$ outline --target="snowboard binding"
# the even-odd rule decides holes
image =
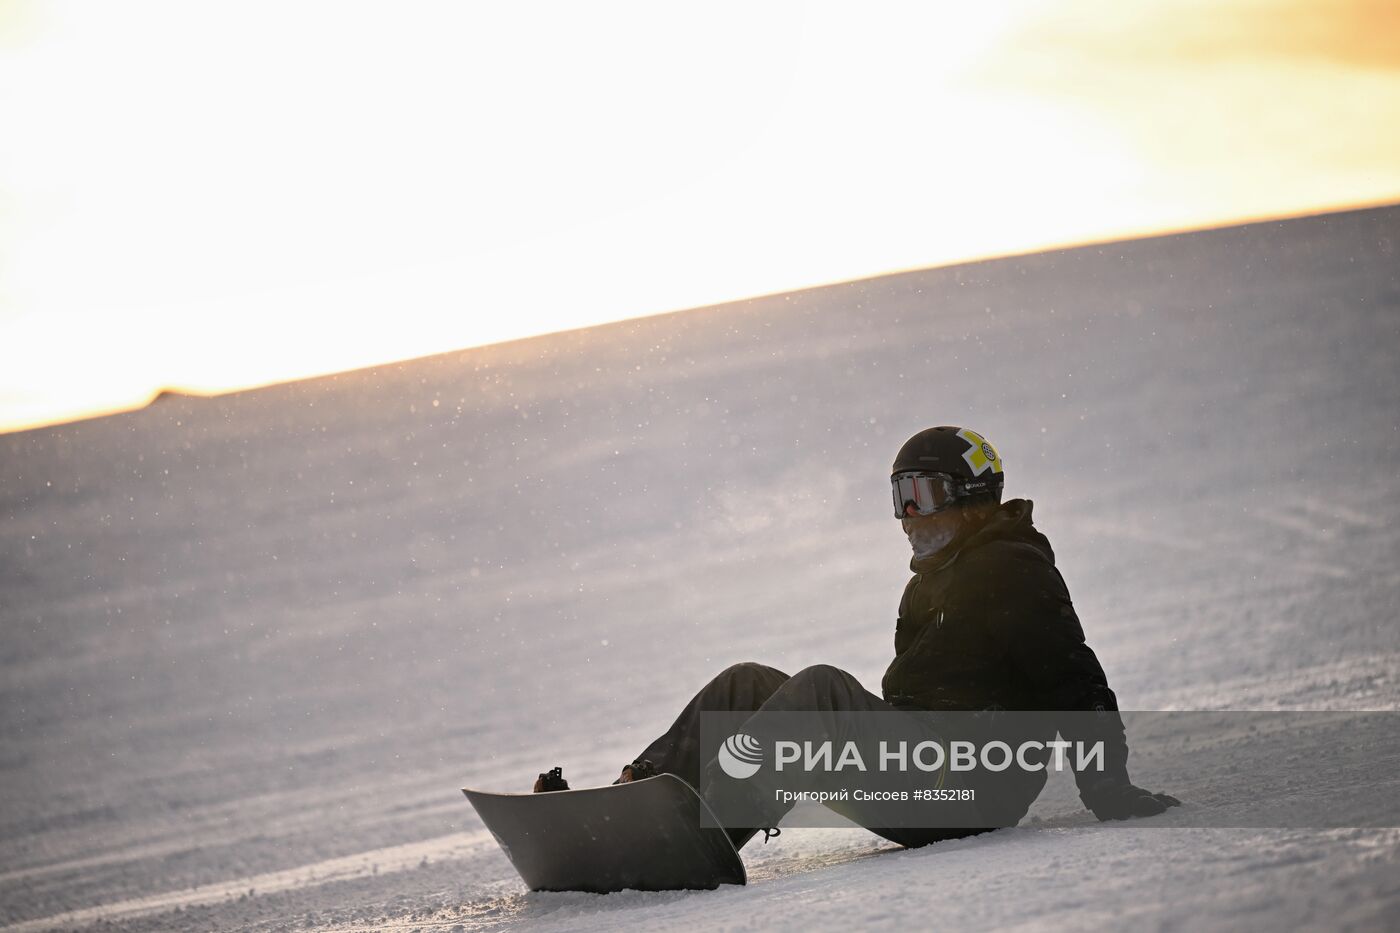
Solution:
[[[568,783],[562,776],[562,767],[557,766],[547,772],[539,774],[532,791],[536,793],[570,790]]]

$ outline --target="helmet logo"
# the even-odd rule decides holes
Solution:
[[[958,437],[968,442],[970,447],[962,456],[971,469],[973,476],[978,476],[990,469],[993,473],[998,474],[1002,473],[1002,463],[996,451],[988,441],[976,432],[965,428],[958,431]]]

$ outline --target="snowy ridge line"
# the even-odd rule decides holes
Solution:
[[[230,835],[214,836],[211,829],[227,825],[235,811],[242,809],[246,815],[253,806],[271,801],[279,803],[290,814],[279,824],[284,829],[299,822],[320,823],[322,816],[307,817],[311,811],[301,792],[287,793],[279,792],[217,803],[200,815],[196,830],[186,823],[175,836],[170,825],[156,824],[157,836],[118,841],[109,851],[68,857],[58,854],[41,856],[49,859],[0,871],[0,885],[85,869],[133,863],[145,859],[167,858],[190,849],[189,834],[198,831],[207,842],[231,844],[244,841],[259,830],[243,828]],[[448,812],[461,811],[460,795],[454,797],[443,792],[443,787],[454,785],[456,780],[438,780],[396,785],[411,789],[418,785],[429,789],[422,792],[413,806],[414,798],[401,795],[399,813],[383,813],[360,821],[359,826],[374,826],[401,820],[404,810],[410,807],[418,814],[435,811]],[[349,788],[341,794],[324,793],[322,801],[340,799],[348,802],[364,796],[357,789]]]
[[[287,869],[75,910],[25,921],[1,928],[6,933],[19,933],[87,925],[104,920],[124,919],[186,907],[205,906],[256,894],[306,888],[370,875],[395,873],[417,867],[427,861],[462,858],[474,851],[494,845],[487,831],[459,833],[348,855]]]
[[[0,872],[0,883],[12,882],[51,874],[132,861],[136,859],[165,857],[188,848],[188,842],[169,841],[160,843],[134,846],[103,854],[79,857],[17,868]]]

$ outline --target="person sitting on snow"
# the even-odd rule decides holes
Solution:
[[[1076,728],[1106,743],[1103,769],[1075,771],[1081,800],[1102,821],[1154,815],[1180,803],[1176,798],[1132,785],[1126,766],[1128,750],[1115,695],[1093,650],[1088,645],[1047,537],[1034,527],[1030,500],[1001,501],[1005,477],[996,449],[974,430],[942,425],[916,433],[898,451],[890,477],[894,510],[913,549],[910,579],[901,598],[895,635],[895,656],[883,677],[881,697],[869,692],[847,671],[828,665],[812,666],[793,674],[751,661],[728,667],[697,692],[669,728],[624,768],[616,784],[669,772],[700,788],[707,768],[715,769],[715,750],[700,748],[700,716],[707,711],[754,711],[756,723],[766,711],[872,712],[902,710],[961,712],[997,710],[1092,711],[1094,716],[1063,717],[1058,731],[1068,740]],[[1047,781],[1043,769],[1020,779],[991,804],[979,804],[999,827],[1013,825],[1024,815]],[[980,828],[883,828],[873,815],[867,820],[856,806],[841,811],[885,837],[908,847],[984,831]],[[536,781],[535,791],[568,789],[557,769]],[[758,830],[729,830],[736,847],[744,844]]]

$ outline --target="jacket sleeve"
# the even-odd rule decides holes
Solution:
[[[906,586],[900,602],[896,624],[895,639],[895,654],[882,679],[882,694],[886,700],[896,706],[902,706],[912,702],[912,698],[906,695],[908,684],[902,672],[909,659],[909,653],[926,624],[926,620],[918,620],[911,616],[911,604],[913,595],[921,577],[914,575]]]
[[[907,584],[901,598],[897,616],[895,638],[895,657],[902,655],[912,644],[916,637],[915,624],[909,617],[911,596],[918,582],[918,577],[914,576]]]
[[[966,575],[967,584],[955,595],[963,611],[981,619],[990,638],[999,645],[1013,670],[1026,680],[1039,710],[1094,713],[1059,717],[1056,726],[1066,741],[1104,742],[1104,770],[1075,773],[1081,796],[1103,780],[1128,782],[1126,764],[1128,749],[1115,695],[1093,650],[1088,645],[1061,574],[1035,549],[1014,545],[986,549]]]

